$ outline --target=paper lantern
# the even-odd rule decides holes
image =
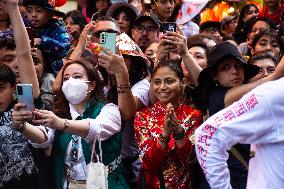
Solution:
[[[68,0],[55,0],[55,7],[59,7],[64,5],[67,1]]]
[[[208,9],[204,10],[201,14],[201,23],[208,21],[214,21],[215,19],[215,15],[213,10],[211,9]]]
[[[213,7],[213,11],[215,15],[217,20],[215,21],[219,21],[224,17],[228,15],[228,11],[230,7],[229,6],[226,2],[222,2],[217,4]]]

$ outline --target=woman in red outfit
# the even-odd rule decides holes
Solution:
[[[165,63],[161,63],[155,68],[151,81],[152,89],[158,100],[154,105],[136,113],[136,115],[134,124],[137,141],[142,153],[142,167],[139,184],[141,188],[153,189],[164,188],[175,188],[179,189],[192,188],[192,168],[195,163],[195,154],[193,150],[194,130],[202,123],[202,116],[200,112],[188,106],[180,103],[182,96],[184,86],[183,79],[184,77],[180,66],[175,63],[167,60]]]

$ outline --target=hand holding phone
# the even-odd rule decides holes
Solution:
[[[100,45],[105,48],[109,50],[113,53],[115,54],[116,52],[116,33],[114,33],[102,32],[100,35]]]
[[[26,108],[24,109],[28,111],[33,111],[34,109],[33,97],[32,90],[32,84],[17,84],[16,87],[17,97],[17,101],[20,103],[25,104]]]

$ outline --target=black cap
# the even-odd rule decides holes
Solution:
[[[56,16],[60,17],[64,17],[65,15],[66,14],[55,9],[55,0],[23,0],[23,5],[26,6],[31,5],[35,5],[40,7],[48,11],[53,13]]]
[[[254,65],[248,64],[247,63],[241,55],[239,51],[235,46],[228,42],[225,42],[218,44],[212,48],[208,55],[207,63],[208,61],[208,67],[202,70],[199,75],[198,78],[198,83],[201,84],[208,82],[213,80],[212,76],[212,72],[216,66],[220,63],[220,60],[226,57],[230,57],[234,58],[243,64],[245,72],[245,80],[247,80],[253,77],[258,74],[259,70],[259,67]]]
[[[200,25],[200,30],[201,32],[205,30],[207,28],[214,27],[212,28],[217,28],[219,32],[221,28],[221,26],[220,22],[212,21],[207,21],[205,22]]]
[[[160,26],[158,17],[152,13],[148,12],[144,12],[146,13],[140,13],[142,14],[138,15],[134,22],[134,25],[139,25],[141,21],[146,20],[150,20],[159,28]]]

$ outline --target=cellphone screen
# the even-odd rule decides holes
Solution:
[[[176,23],[174,22],[170,22],[166,23],[163,23],[163,27],[162,25],[163,31],[164,33],[169,32],[176,32]]]

